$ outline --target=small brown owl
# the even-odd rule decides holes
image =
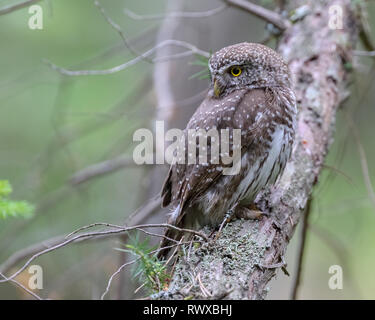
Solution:
[[[288,67],[280,55],[273,50],[263,45],[254,43],[241,43],[226,47],[213,54],[209,61],[211,80],[208,95],[191,118],[184,132],[187,137],[189,129],[204,130],[217,129],[220,136],[222,128],[228,130],[231,138],[235,128],[241,130],[240,157],[240,169],[237,174],[229,175],[223,174],[223,169],[229,164],[215,163],[210,155],[213,145],[212,137],[207,143],[207,149],[209,160],[205,163],[199,163],[198,153],[196,164],[187,164],[176,163],[171,166],[162,190],[162,206],[174,205],[167,223],[186,228],[199,228],[206,224],[219,225],[224,219],[228,211],[244,218],[251,212],[250,206],[261,189],[268,185],[273,184],[284,169],[291,154],[295,133],[297,108]],[[178,239],[182,236],[172,230],[167,230],[166,237]],[[229,148],[230,153],[237,146],[231,142]],[[164,240],[161,247],[168,245],[168,240]],[[167,254],[165,249],[160,256]],[[199,147],[199,138],[196,145]]]

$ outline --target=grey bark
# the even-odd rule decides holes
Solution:
[[[355,9],[349,0],[323,1],[289,1],[290,8],[308,4],[311,9],[309,13],[296,22],[282,34],[277,49],[289,64],[293,76],[299,111],[297,135],[292,157],[278,183],[257,197],[256,204],[262,211],[270,215],[259,221],[247,221],[239,220],[229,223],[217,240],[204,244],[198,248],[187,249],[176,265],[169,289],[154,296],[158,299],[264,299],[268,291],[267,285],[279,269],[284,266],[284,257],[287,247],[318,179],[323,163],[333,139],[336,110],[349,94],[347,89],[348,85],[352,55],[357,40],[358,30]],[[343,26],[342,30],[329,28],[329,7],[336,4],[343,8]],[[206,228],[207,233],[211,231]]]

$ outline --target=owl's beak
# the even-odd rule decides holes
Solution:
[[[221,92],[221,89],[217,79],[215,79],[214,82],[214,95],[217,97],[219,97]]]

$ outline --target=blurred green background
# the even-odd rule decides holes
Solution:
[[[40,2],[44,13],[44,30],[30,30],[27,23],[30,16],[26,8],[0,17],[0,179],[9,179],[14,189],[12,199],[27,200],[36,206],[35,216],[29,220],[17,219],[0,220],[0,264],[17,250],[61,234],[66,234],[81,226],[96,222],[123,223],[126,217],[145,201],[145,190],[150,182],[148,171],[143,168],[127,168],[77,186],[71,186],[67,181],[75,172],[92,164],[124,154],[132,154],[133,147],[132,136],[135,130],[142,127],[152,128],[154,108],[154,94],[151,79],[154,66],[146,62],[141,62],[119,73],[102,76],[63,77],[42,60],[46,59],[60,66],[76,69],[104,69],[127,61],[134,57],[124,46],[118,33],[110,27],[91,0],[52,0]],[[375,208],[369,197],[364,181],[357,141],[347,121],[346,113],[351,114],[359,133],[361,143],[365,151],[371,180],[375,185],[375,151],[374,146],[375,92],[373,59],[360,57],[356,62],[350,98],[338,112],[336,137],[315,191],[299,298],[314,299],[375,299]],[[121,245],[121,239],[113,239],[70,246],[44,256],[34,262],[44,268],[44,289],[36,292],[45,298],[60,299],[98,299],[103,292],[110,276],[119,266],[121,254],[113,249]],[[128,1],[102,1],[109,16],[120,25],[129,39],[133,39],[137,50],[143,52],[154,45],[160,21],[133,21],[124,15],[123,9],[127,7],[138,13],[150,14],[163,12],[167,2],[162,0],[148,0]],[[229,43],[244,41],[261,41],[258,30],[263,30],[262,22],[230,8],[232,16],[239,16],[239,28],[249,27],[247,31],[225,39]],[[281,273],[272,281],[269,298],[289,299],[292,278]],[[130,298],[134,289],[131,281],[116,278],[107,298]],[[328,288],[329,266],[338,264],[344,268],[344,289],[333,291]],[[13,285],[0,283],[0,299],[29,299],[30,297]],[[287,252],[289,273],[293,276],[299,235],[298,229]],[[207,5],[195,0],[188,3],[192,10],[203,10],[220,6],[220,1],[210,1]],[[187,76],[180,80],[186,83],[195,82],[203,90],[207,85],[207,80],[190,80]],[[197,68],[189,64],[190,59],[181,60],[190,75],[195,73]],[[368,3],[368,17],[375,17],[375,3]],[[185,29],[202,28],[196,21],[188,21]],[[207,51],[219,49],[208,42],[201,48]],[[370,18],[370,23],[375,40],[375,19]],[[1,7],[15,1],[0,1]],[[21,282],[28,278],[26,273],[19,278]],[[209,20],[219,19],[219,15]],[[8,275],[17,270],[13,268]]]

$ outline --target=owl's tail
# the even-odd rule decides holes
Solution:
[[[167,229],[164,234],[164,237],[161,242],[158,249],[160,250],[156,256],[160,259],[165,259],[173,248],[175,248],[171,245],[176,244],[176,241],[180,241],[183,235],[182,233],[176,230],[171,229]],[[181,209],[179,204],[171,214],[168,220],[168,224],[175,225],[179,227],[184,224],[183,223],[183,215],[181,215]]]
[[[172,213],[168,219],[168,223],[177,227],[180,228],[195,230],[199,230],[202,226],[206,224],[198,218],[203,216],[194,206],[189,208],[184,207],[183,205],[179,205]],[[185,243],[193,239],[194,235],[190,232],[183,232],[169,228],[164,232],[164,237],[161,242],[159,248],[160,250],[157,255],[159,259],[165,259],[174,249],[178,248],[178,244],[181,239]]]
[[[175,230],[169,229],[164,233],[164,237],[160,243],[159,247],[159,251],[157,255],[158,259],[161,260],[166,259],[171,251],[174,247],[172,246],[177,243],[174,241],[178,241],[182,238],[182,234]],[[169,240],[172,239],[174,240]]]

